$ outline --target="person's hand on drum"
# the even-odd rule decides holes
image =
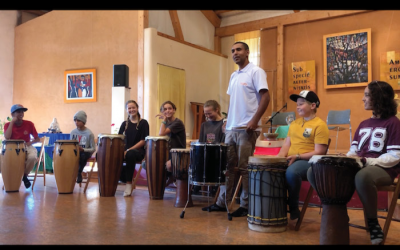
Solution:
[[[289,156],[286,158],[288,163],[288,167],[289,166],[294,162],[296,161],[297,156],[296,155],[293,155]]]

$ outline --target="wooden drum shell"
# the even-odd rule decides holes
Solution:
[[[287,218],[287,194],[285,174],[288,164],[285,157],[263,156],[250,156],[248,161],[249,183],[248,197],[249,197],[248,217],[247,218],[249,229],[260,232],[276,233],[285,231],[288,223]]]
[[[23,175],[24,175],[26,156],[26,145],[24,140],[4,140],[2,145],[1,164],[1,172],[4,185],[5,192],[18,192],[21,184]],[[15,151],[19,149],[19,153],[17,155],[17,151]]]
[[[54,173],[57,189],[59,194],[68,194],[72,193],[74,189],[79,167],[79,142],[76,140],[56,140],[54,149],[53,153]]]
[[[148,188],[150,199],[163,199],[166,182],[166,171],[165,164],[168,159],[169,161],[169,147],[168,143],[169,137],[165,136],[152,137],[148,136],[146,139],[146,157],[145,155],[146,163],[146,172],[147,176]]]
[[[107,134],[99,134],[98,139],[97,159],[98,171],[98,176],[99,190],[100,196],[105,197],[111,197],[115,195],[118,186],[118,182],[121,174],[123,161],[124,157],[124,152],[125,144],[123,135]]]

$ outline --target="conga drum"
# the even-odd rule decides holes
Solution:
[[[360,160],[355,158],[337,156],[315,155],[309,160],[315,180],[315,189],[322,203],[322,210],[320,232],[320,244],[323,245],[327,244],[331,245],[336,244],[345,245],[349,245],[349,227],[348,222],[347,204],[350,200],[355,190],[355,184],[354,179],[362,164]]]
[[[53,153],[54,173],[57,189],[59,194],[69,194],[73,192],[79,168],[79,142],[76,140],[56,140]]]
[[[124,140],[125,136],[117,134],[102,134],[102,133],[98,135],[97,150],[97,156],[98,176],[99,192],[101,197],[110,197],[115,196],[116,191],[118,186],[118,183],[121,173],[124,156],[124,152],[125,144]]]
[[[165,165],[169,158],[169,146],[168,144],[169,140],[169,136],[148,136],[145,138],[146,144],[146,157],[145,155],[146,163],[146,170],[148,186],[149,195],[150,199],[163,199],[166,182],[166,175],[167,171]]]
[[[18,192],[21,184],[23,175],[24,175],[26,156],[26,145],[24,140],[16,140],[11,139],[2,141],[2,151],[1,166],[1,170],[4,186],[6,192]]]
[[[171,164],[173,172],[173,175],[176,179],[177,187],[176,192],[175,207],[184,207],[189,197],[189,202],[187,206],[192,207],[193,205],[190,192],[189,193],[188,178],[188,173],[190,162],[190,149],[186,148],[185,149],[179,148],[173,148],[170,150],[171,156]]]
[[[250,156],[248,162],[249,184],[249,189],[248,193],[249,201],[247,221],[249,229],[260,232],[271,232],[273,233],[286,231],[287,221],[287,197],[285,173],[288,166],[287,161],[285,157],[263,156]]]

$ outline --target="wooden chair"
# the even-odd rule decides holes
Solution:
[[[95,152],[88,160],[88,161],[86,162],[91,163],[91,168],[87,178],[85,181],[83,179],[81,183],[79,183],[79,186],[80,188],[82,183],[86,183],[85,187],[83,192],[85,193],[87,189],[89,183],[92,178],[93,171],[96,163],[96,159],[97,153]]]
[[[400,175],[397,176],[397,177],[391,185],[387,186],[377,187],[377,191],[382,191],[391,192],[392,194],[392,198],[390,199],[388,211],[386,216],[378,216],[378,218],[380,218],[385,219],[385,223],[383,229],[384,238],[380,244],[380,245],[384,245],[389,230],[390,224],[392,220],[399,222],[400,222],[400,220],[393,218],[392,218],[396,207],[400,192]],[[348,225],[356,228],[363,229],[369,232],[368,226],[367,219],[365,216],[365,211],[363,208],[364,214],[364,218],[365,226],[357,225],[350,223]]]
[[[31,182],[32,180],[32,190],[33,190],[36,180],[37,177],[43,177],[44,185],[43,183],[44,187],[46,183],[46,175],[45,152],[45,148],[46,142],[48,142],[49,137],[48,137],[45,136],[40,138],[40,142],[42,143],[36,168],[35,173],[30,173],[28,176],[28,178]],[[40,168],[41,163],[43,163],[43,174],[38,174],[39,166]]]
[[[314,188],[310,185],[309,189],[307,193],[306,197],[301,210],[300,215],[295,226],[295,231],[298,231],[302,222],[304,216],[310,200],[313,192],[314,190]],[[329,138],[328,141],[328,145],[327,150],[325,154],[327,154],[331,142],[331,138]]]

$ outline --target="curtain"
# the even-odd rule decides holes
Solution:
[[[249,61],[258,66],[260,65],[260,31],[258,30],[256,31],[247,32],[243,33],[235,34],[234,37],[235,42],[241,41],[242,42],[246,42],[244,43],[248,44],[250,53],[249,54]],[[237,71],[238,67],[235,63],[235,71],[236,69]]]

